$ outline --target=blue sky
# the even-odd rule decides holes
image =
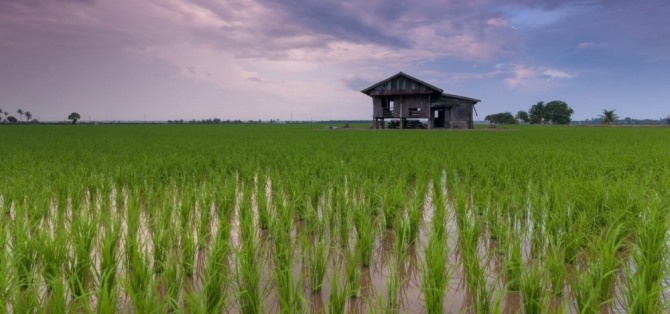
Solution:
[[[0,110],[15,113],[19,108],[44,121],[64,120],[71,111],[95,120],[242,119],[368,119],[371,114],[371,100],[358,91],[401,70],[450,92],[483,100],[476,106],[480,119],[491,113],[525,110],[538,101],[564,100],[573,108],[575,121],[599,116],[603,109],[615,109],[620,117],[660,119],[670,114],[670,28],[665,18],[670,14],[670,1],[580,0],[576,1],[492,0],[459,1],[447,0],[401,1],[249,0],[0,0]]]

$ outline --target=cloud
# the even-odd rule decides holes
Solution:
[[[520,88],[523,89],[545,89],[561,81],[567,80],[575,77],[575,75],[557,69],[539,66],[529,66],[521,64],[514,64],[507,69],[509,72],[508,76],[504,81],[507,86],[514,89]]]
[[[595,42],[589,41],[585,41],[587,42],[582,42],[577,45],[577,48],[580,49],[592,49],[597,48],[604,47],[607,45],[604,43]]]
[[[554,35],[567,28],[560,22],[575,18],[571,13],[599,9],[604,21],[621,20],[621,1],[599,1],[479,0],[475,1],[429,0],[416,2],[377,0],[360,1],[284,0],[125,0],[105,1],[83,0],[0,0],[0,67],[14,60],[40,60],[12,67],[12,73],[5,73],[5,77],[34,75],[36,63],[55,70],[66,58],[69,65],[77,66],[78,77],[89,77],[84,88],[104,91],[113,80],[105,81],[98,78],[105,64],[142,68],[115,71],[122,81],[123,73],[154,73],[136,80],[151,82],[156,77],[167,80],[175,86],[194,86],[227,96],[223,105],[214,96],[200,101],[220,106],[239,106],[246,98],[260,96],[252,105],[300,108],[306,112],[324,112],[350,100],[352,111],[368,115],[367,109],[355,109],[357,104],[368,100],[359,93],[350,93],[402,70],[426,80],[450,81],[486,81],[514,89],[551,87],[572,80],[576,75],[567,69],[571,66],[550,61],[543,56],[529,55],[529,47],[547,47],[546,51],[565,51],[553,48],[561,40],[547,35],[540,28],[542,39],[530,38],[528,28],[546,27]],[[635,30],[621,32],[628,41],[656,45],[658,51],[666,52],[668,33],[657,26],[665,15],[653,10],[657,6],[641,5],[633,11],[631,23]],[[594,31],[582,38],[601,38],[609,44],[624,47],[638,45],[624,45]],[[578,49],[595,48],[605,44],[583,40]],[[145,90],[159,93],[162,87],[148,84]],[[66,81],[70,74],[66,72],[50,74]],[[568,48],[575,49],[575,42],[571,38]],[[298,107],[298,103],[318,104]],[[25,90],[39,90],[25,85]]]

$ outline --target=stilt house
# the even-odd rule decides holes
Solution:
[[[407,127],[412,121],[427,120],[427,128],[458,128],[462,129],[473,128],[473,117],[474,105],[481,101],[477,99],[445,93],[441,89],[402,72],[398,73],[361,91],[372,98],[373,104],[373,120],[375,128],[384,128],[386,119],[390,120],[401,128]]]

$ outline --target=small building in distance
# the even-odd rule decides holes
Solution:
[[[373,102],[373,128],[384,128],[386,119],[392,120],[402,128],[406,127],[413,121],[428,119],[428,128],[450,128],[469,129],[473,128],[473,117],[474,105],[481,101],[477,99],[445,93],[441,89],[402,72],[398,73],[363,90],[361,92],[371,97]]]

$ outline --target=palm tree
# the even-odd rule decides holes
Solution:
[[[616,113],[615,115],[615,110],[607,110],[603,109],[603,113],[600,117],[602,118],[602,124],[609,125],[617,120],[619,117]]]
[[[29,123],[31,121],[32,115],[29,111],[25,111],[27,112],[24,112],[25,117],[26,115],[26,119]]]
[[[18,109],[17,112],[21,118],[22,120],[23,118],[23,114],[24,114],[22,109]]]

